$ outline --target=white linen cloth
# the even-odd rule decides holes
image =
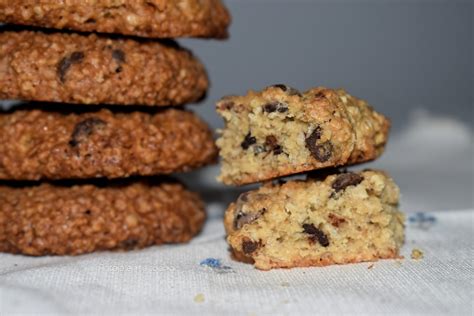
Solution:
[[[407,225],[407,240],[402,252],[406,259],[380,261],[373,264],[366,263],[318,268],[301,268],[288,270],[258,271],[250,265],[232,261],[227,252],[222,221],[216,217],[208,222],[203,233],[188,245],[155,247],[129,253],[103,253],[72,257],[31,258],[4,254],[0,255],[0,314],[26,313],[69,314],[109,314],[226,315],[292,315],[381,313],[386,314],[437,314],[472,315],[473,210],[413,214]],[[424,259],[412,260],[409,253],[415,247],[424,251]],[[221,264],[208,260],[208,265],[200,264],[207,258],[221,259]]]
[[[125,253],[104,252],[76,257],[51,257],[35,258],[0,253],[0,316],[18,313],[51,314],[83,314],[256,315],[372,314],[428,314],[473,315],[473,232],[474,209],[472,202],[472,129],[457,122],[419,114],[403,133],[391,140],[386,154],[372,166],[388,170],[402,189],[401,207],[407,214],[406,243],[402,250],[405,259],[380,261],[374,264],[366,263],[318,268],[301,268],[288,270],[258,271],[250,265],[230,260],[224,237],[222,214],[228,201],[236,198],[236,192],[217,187],[211,170],[199,179],[200,187],[205,187],[214,202],[209,205],[209,219],[203,232],[189,244],[152,247],[144,250]],[[409,255],[414,247],[424,251],[424,259],[412,260]]]

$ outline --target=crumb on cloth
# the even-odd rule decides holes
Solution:
[[[415,260],[418,260],[423,259],[424,255],[424,254],[420,249],[414,248],[411,253],[411,258]]]

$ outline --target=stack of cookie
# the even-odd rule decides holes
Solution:
[[[341,90],[314,88],[303,93],[293,88],[280,84],[266,88],[260,92],[251,92],[246,96],[235,96],[223,98],[217,105],[217,111],[223,117],[226,124],[217,142],[222,160],[222,168],[219,180],[230,185],[240,185],[270,180],[279,177],[307,172],[306,180],[268,182],[259,189],[242,194],[226,211],[225,222],[228,242],[236,258],[253,262],[258,269],[285,268],[350,263],[397,257],[404,238],[403,214],[398,210],[399,189],[390,177],[382,171],[367,170],[360,172],[341,171],[335,168],[373,160],[381,155],[387,142],[390,123],[388,119],[376,112],[364,101],[356,98]]]
[[[33,255],[60,254],[81,254],[99,250],[140,248],[156,244],[187,241],[200,231],[205,218],[204,205],[199,197],[179,184],[162,176],[170,173],[187,171],[215,162],[217,154],[211,131],[205,123],[191,112],[171,107],[201,100],[209,86],[204,66],[189,52],[166,38],[175,37],[226,38],[230,18],[226,9],[219,0],[156,1],[132,1],[15,3],[11,1],[0,1],[0,23],[24,24],[29,29],[8,27],[0,32],[0,98],[34,101],[0,113],[0,251]],[[40,27],[52,29],[34,29],[30,27]]]

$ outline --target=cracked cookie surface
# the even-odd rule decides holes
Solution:
[[[179,47],[173,43],[165,44],[160,42],[119,38],[107,38],[95,35],[87,35],[25,31],[15,32],[7,31],[0,34],[0,98],[69,103],[162,106],[179,105],[200,100],[204,95],[208,87],[208,78],[203,65],[187,50]]]
[[[313,88],[303,93],[293,88],[283,85],[273,85],[260,92],[250,92],[245,96],[233,96],[225,97],[217,103],[217,111],[225,120],[225,126],[220,132],[220,137],[217,142],[222,160],[221,174],[218,179],[225,184],[239,185],[263,181],[287,175],[323,168],[354,164],[375,159],[382,154],[388,135],[390,124],[388,119],[373,110],[367,103],[348,94],[343,90],[336,90],[324,88]]]
[[[131,250],[159,244],[187,242],[200,231],[205,219],[205,212],[203,203],[197,194],[187,191],[182,185],[175,183],[158,183],[137,182],[115,185],[99,186],[88,184],[69,186],[42,184],[38,186],[14,187],[0,185],[0,252],[19,253],[33,256],[52,255],[76,255],[103,250]]]
[[[105,109],[99,111],[76,114],[72,113],[68,114],[34,109],[0,113],[0,179],[15,180],[61,179],[78,178],[94,178],[98,177],[117,178],[135,175],[155,175],[186,171],[215,162],[217,153],[212,133],[206,124],[192,112],[175,109],[169,109],[152,114],[143,112],[115,113]]]
[[[60,29],[68,29],[77,31],[114,33],[156,38],[193,37],[216,38],[227,38],[227,29],[230,23],[230,15],[223,3],[219,0],[167,0],[127,1],[123,0],[79,1],[30,1],[0,0],[0,22]]]
[[[264,270],[275,268],[285,268],[352,263],[399,257],[399,251],[404,239],[404,216],[398,209],[399,189],[390,177],[383,172],[367,170],[359,173],[346,172],[300,181],[296,180],[281,184],[268,183],[256,190],[243,193],[236,202],[231,204],[225,213],[225,225],[228,243],[237,259],[248,262],[253,262],[256,268]]]

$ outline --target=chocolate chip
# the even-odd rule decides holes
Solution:
[[[265,143],[265,145],[270,147],[272,148],[277,145],[278,141],[276,137],[273,135],[268,135],[270,136],[266,136]]]
[[[264,208],[260,210],[255,212],[244,212],[243,210],[239,210],[235,216],[234,220],[233,225],[236,230],[240,229],[246,224],[252,223],[253,222],[259,218],[266,212],[266,208]]]
[[[235,103],[231,101],[227,101],[229,102],[220,103],[219,108],[222,110],[231,110],[235,105]]]
[[[274,155],[279,155],[283,153],[283,150],[281,146],[279,145],[278,145],[274,147],[273,152]]]
[[[69,145],[73,147],[77,146],[80,142],[82,138],[90,136],[94,131],[95,130],[106,125],[106,122],[98,118],[91,117],[81,121],[81,122],[77,123],[71,135],[71,138],[69,142]]]
[[[313,157],[315,157],[318,161],[322,162],[326,162],[327,161],[331,158],[333,149],[333,146],[331,142],[328,141],[321,144],[319,144],[314,147],[314,151],[312,151]]]
[[[91,210],[86,210],[84,213],[84,214],[89,215],[91,215],[92,211],[91,213]]]
[[[333,182],[331,186],[335,191],[336,192],[338,192],[345,189],[346,187],[351,186],[355,186],[362,182],[363,181],[363,177],[358,174],[351,172],[347,173],[346,173],[338,175],[334,182]]]
[[[329,242],[328,238],[324,232],[314,226],[314,224],[303,224],[304,233],[308,234],[310,235],[309,239],[314,242],[318,241],[321,246],[325,247],[329,246]]]
[[[251,241],[247,240],[244,240],[242,244],[242,249],[245,254],[249,254],[254,252],[258,247],[258,242]]]
[[[263,111],[266,112],[271,113],[276,111],[277,109],[277,103],[268,103],[263,106]]]
[[[266,137],[265,142],[265,146],[269,148],[273,153],[274,155],[278,155],[284,152],[283,151],[282,147],[278,144],[278,141],[276,137],[272,135],[270,135]]]
[[[271,113],[277,111],[280,113],[284,113],[288,111],[288,107],[287,104],[281,102],[275,101],[276,102],[271,102],[264,105],[263,106],[263,112]]]
[[[280,107],[276,110],[280,113],[284,113],[288,111],[288,107],[282,106]]]
[[[271,87],[273,87],[278,88],[285,92],[287,91],[288,87],[286,85],[282,84],[276,84]]]
[[[112,58],[116,60],[119,63],[125,63],[125,53],[120,49],[114,49],[112,52]]]
[[[313,131],[310,136],[306,138],[306,142],[307,144],[310,143],[312,144],[317,142],[321,137],[322,130],[320,126],[317,126]]]
[[[78,64],[82,62],[85,56],[83,52],[77,51],[61,59],[57,65],[56,71],[59,78],[62,83],[64,83],[66,78],[66,74],[70,67],[74,64]]]
[[[241,147],[245,150],[246,150],[252,145],[256,143],[256,138],[252,136],[250,132],[248,132],[248,133],[245,137],[243,142],[241,143]]]
[[[317,99],[321,99],[325,98],[325,94],[321,91],[317,93],[316,92],[315,97]]]
[[[324,142],[325,143],[318,144],[318,142],[321,137],[322,129],[318,126],[305,141],[306,147],[311,153],[314,158],[321,162],[325,162],[329,160],[332,155],[333,147],[332,143],[328,141]]]
[[[289,95],[291,96],[294,95],[302,96],[302,95],[300,91],[296,89],[283,84],[276,84],[271,87],[273,87],[278,88],[285,92]]]

